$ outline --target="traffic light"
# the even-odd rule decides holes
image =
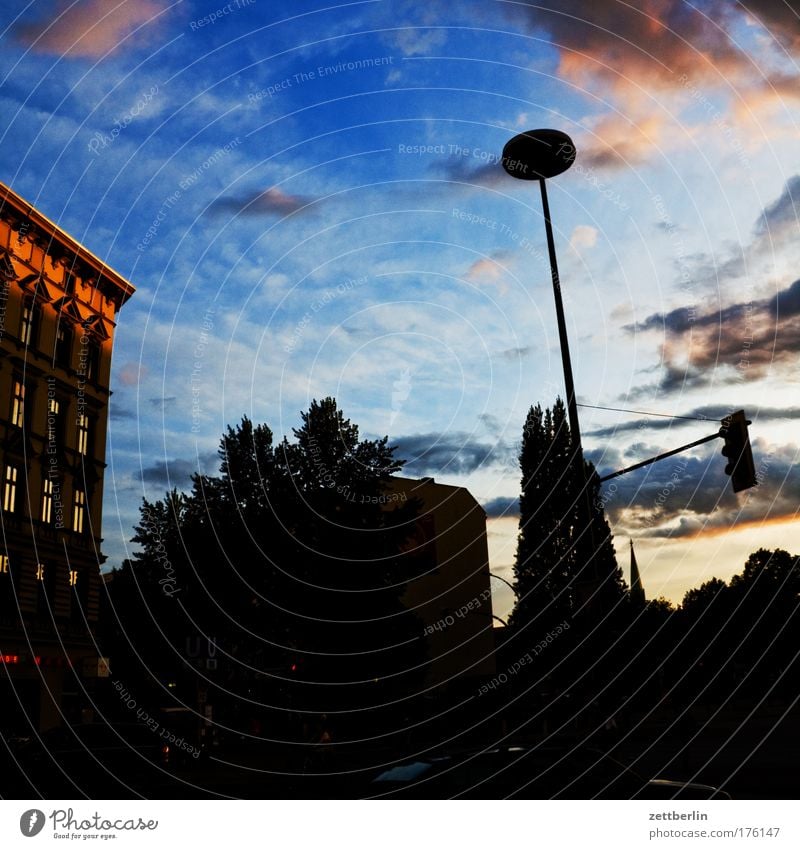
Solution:
[[[731,477],[734,492],[738,492],[757,485],[756,475],[749,437],[748,426],[752,423],[745,418],[744,410],[740,410],[724,418],[721,423],[720,435],[724,438],[725,443],[721,453],[729,460],[725,468],[725,473]]]

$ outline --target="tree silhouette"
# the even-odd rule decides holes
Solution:
[[[297,713],[365,709],[396,700],[424,676],[425,653],[419,621],[401,604],[409,576],[410,560],[401,555],[402,544],[411,532],[419,505],[409,500],[399,504],[387,492],[386,481],[402,467],[387,439],[361,440],[357,426],[345,418],[332,397],[312,402],[298,429],[275,446],[270,428],[243,418],[237,427],[229,427],[219,443],[220,475],[193,475],[190,493],[169,492],[161,501],[144,501],[134,540],[142,550],[110,583],[121,626],[111,630],[119,641],[123,631],[136,636],[143,665],[151,664],[156,677],[173,677],[191,700],[197,677],[185,646],[212,639],[220,665],[218,675],[201,686],[218,686],[217,703],[227,701],[230,711],[256,711],[261,703]],[[128,605],[120,596],[135,586],[138,602]]]
[[[586,463],[581,478],[576,480],[573,445],[564,404],[559,397],[551,409],[542,410],[540,405],[530,408],[525,424],[520,455],[520,466],[522,473],[520,503],[520,526],[514,574],[518,601],[511,618],[511,624],[518,626],[532,625],[536,632],[548,630],[553,624],[570,617],[586,603],[604,616],[625,598],[625,586],[615,556],[612,537],[599,496],[599,486],[593,465]],[[584,488],[587,480],[590,527],[585,524],[587,497]]]

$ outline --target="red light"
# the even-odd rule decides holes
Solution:
[[[296,663],[292,663],[290,670],[292,672],[296,672],[297,670],[297,665]]]
[[[19,657],[20,656],[16,655],[5,654],[0,656],[2,663],[8,665],[14,665],[19,663]]]

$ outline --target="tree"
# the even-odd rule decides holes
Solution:
[[[540,405],[530,408],[523,432],[520,460],[522,474],[520,502],[520,527],[514,574],[518,601],[510,623],[519,626],[532,624],[537,633],[572,615],[585,604],[604,616],[624,599],[625,587],[615,556],[612,537],[599,496],[599,484],[593,466],[585,462],[582,479],[576,479],[573,445],[564,404],[559,397],[551,409],[543,411]],[[590,523],[585,522],[588,499]]]
[[[151,637],[143,639],[142,663],[163,674],[165,667],[188,692],[198,685],[186,647],[203,640],[216,646],[220,667],[215,705],[227,699],[231,710],[260,701],[286,709],[325,712],[369,706],[393,700],[422,678],[425,658],[420,623],[400,602],[410,575],[400,548],[412,529],[419,505],[415,502],[395,503],[386,493],[386,481],[402,467],[387,439],[361,440],[357,426],[344,417],[333,398],[313,402],[292,437],[274,445],[272,431],[245,418],[235,427],[228,427],[219,444],[219,475],[193,475],[190,493],[168,492],[162,501],[143,502],[134,540],[141,548],[133,563],[120,573],[117,589],[136,587],[143,603],[130,610],[140,618],[127,626],[141,638],[142,620]]]

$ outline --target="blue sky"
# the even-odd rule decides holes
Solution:
[[[220,432],[244,414],[289,434],[311,399],[333,394],[367,437],[390,436],[413,473],[468,487],[488,509],[492,569],[509,578],[516,538],[517,450],[526,410],[564,392],[538,187],[506,176],[497,162],[505,141],[522,130],[550,126],[570,134],[579,150],[574,167],[549,183],[577,391],[581,403],[711,419],[709,423],[581,408],[583,439],[597,465],[606,472],[712,432],[722,414],[745,408],[763,485],[737,497],[728,488],[717,442],[619,480],[604,494],[622,565],[632,536],[647,592],[674,599],[713,575],[728,578],[759,545],[800,551],[797,419],[800,333],[798,98],[800,30],[797,3],[645,2],[636,9],[618,2],[366,2],[349,4],[141,0],[5,3],[0,16],[4,156],[0,177],[133,283],[138,291],[122,311],[115,343],[104,535],[110,565],[125,558],[141,498],[186,485],[191,470],[214,470]],[[494,607],[503,616],[511,600],[499,583]]]

